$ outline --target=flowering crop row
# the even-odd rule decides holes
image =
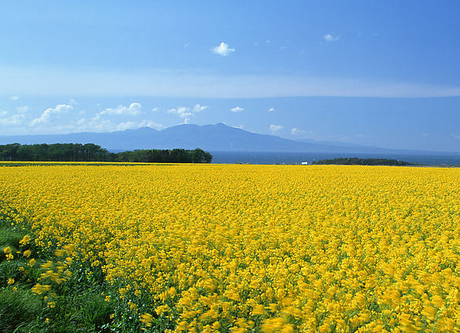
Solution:
[[[460,169],[376,167],[208,165],[76,166],[57,165],[0,168],[0,207],[14,208],[18,213],[14,218],[18,224],[25,218],[36,234],[36,244],[44,248],[66,248],[72,264],[86,265],[94,271],[101,270],[113,289],[107,300],[121,302],[132,318],[138,318],[144,330],[162,329],[177,332],[416,332],[460,331]]]

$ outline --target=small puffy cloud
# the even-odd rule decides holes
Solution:
[[[170,113],[178,115],[183,118],[187,118],[193,115],[190,108],[181,106],[182,107],[179,107],[167,110],[168,113]]]
[[[158,107],[154,107],[153,109],[152,107],[152,112],[156,112],[160,111]]]
[[[333,34],[330,33],[325,35],[324,34],[323,39],[327,42],[334,42],[339,40],[340,36],[337,36]]]
[[[127,107],[123,105],[120,105],[116,108],[107,108],[103,111],[98,114],[102,115],[105,114],[126,115],[137,115],[141,113],[141,109],[142,105],[139,103],[132,103]]]
[[[56,115],[63,114],[73,110],[73,106],[66,104],[60,104],[53,108],[49,108],[45,110],[39,118],[35,118],[30,122],[30,126],[35,126],[42,123],[48,123],[50,119]]]
[[[274,112],[275,110],[276,109],[272,107],[267,110],[270,112]]]
[[[273,133],[277,132],[283,129],[285,127],[282,125],[276,125],[272,124],[271,126],[270,124],[270,131]]]
[[[300,136],[305,134],[305,132],[297,128],[292,128],[291,131],[291,135],[296,136]]]
[[[13,95],[14,96],[10,96],[10,100],[15,101],[19,99],[19,96]]]
[[[235,113],[244,111],[244,108],[237,106],[235,107],[230,110],[231,112],[235,112]]]
[[[208,106],[201,106],[200,104],[196,104],[193,108],[193,112],[195,113],[200,112],[208,108]]]
[[[188,118],[195,115],[195,114],[200,112],[208,108],[208,106],[203,106],[199,104],[196,104],[193,108],[182,106],[175,108],[173,108],[166,111],[169,113],[175,114],[183,118]]]
[[[218,46],[214,47],[211,51],[215,54],[217,54],[221,56],[227,56],[231,53],[235,51],[235,49],[234,48],[230,48],[229,45],[224,42],[223,42]]]

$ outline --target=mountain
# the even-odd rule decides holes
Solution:
[[[138,129],[104,133],[76,133],[60,135],[35,135],[13,136],[0,136],[0,144],[17,143],[26,144],[49,143],[94,143],[111,151],[122,151],[140,149],[171,149],[175,148],[192,149],[199,147],[207,151],[248,152],[300,152],[323,153],[393,153],[397,150],[385,149],[332,142],[297,141],[281,138],[277,136],[257,134],[220,124],[199,126],[190,124],[185,124],[164,129],[160,131],[147,127]],[[414,151],[408,151],[398,150],[398,153],[414,154]]]

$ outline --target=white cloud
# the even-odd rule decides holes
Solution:
[[[267,110],[270,112],[274,112],[275,110],[276,109],[272,107]]]
[[[152,107],[152,112],[158,112],[159,110],[159,108],[158,107],[154,107],[153,109]]]
[[[1,111],[0,109],[0,116],[3,118],[0,118],[0,125],[3,126],[9,126],[20,125],[24,123],[25,117],[23,114],[18,114],[7,117],[3,117],[7,115],[7,112],[5,111]]]
[[[300,136],[305,134],[305,132],[297,128],[292,128],[291,131],[291,135],[296,136]]]
[[[270,130],[272,133],[277,132],[283,129],[285,127],[282,125],[276,125],[272,124],[271,126],[270,124]]]
[[[48,123],[50,119],[57,115],[69,112],[70,111],[74,108],[70,105],[64,104],[60,104],[53,108],[49,108],[45,110],[39,118],[36,118],[31,121],[29,125],[31,126],[35,126],[42,123]]]
[[[340,38],[340,36],[337,36],[333,34],[330,33],[325,35],[324,34],[323,39],[327,42],[334,42],[339,40]]]
[[[28,106],[19,106],[21,107],[17,107],[16,110],[19,113],[25,113],[29,110]]]
[[[107,108],[103,111],[98,114],[102,115],[105,114],[126,115],[132,115],[132,116],[140,114],[142,105],[139,103],[132,103],[127,107],[123,105],[119,105],[116,109],[111,108]]]
[[[181,106],[180,107],[174,108],[167,110],[168,113],[176,114],[182,118],[188,118],[193,116],[197,113],[202,111],[208,108],[208,106],[201,106],[200,104],[196,104],[193,108]]]
[[[13,95],[14,96],[10,96],[10,100],[15,101],[19,99],[19,96]]]
[[[186,118],[192,116],[193,114],[194,113],[190,112],[190,108],[181,106],[182,107],[179,107],[167,110],[168,113],[170,113],[178,115],[183,118]]]
[[[219,46],[215,47],[211,50],[214,54],[217,54],[223,56],[227,56],[231,53],[235,51],[235,49],[233,48],[229,48],[228,44],[222,42]]]
[[[77,126],[71,130],[79,132],[85,131],[96,132],[104,132],[121,131],[129,129],[135,129],[144,127],[148,127],[160,130],[167,128],[163,125],[149,120],[144,120],[137,122],[131,121],[116,123],[110,120],[103,118],[97,115],[88,121],[84,118],[79,119],[77,122]]]
[[[245,109],[238,106],[237,106],[233,108],[229,111],[237,113],[237,112],[241,112]]]
[[[201,106],[200,104],[196,104],[193,108],[193,112],[195,113],[200,112],[208,108],[208,106]]]

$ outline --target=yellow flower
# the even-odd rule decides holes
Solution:
[[[140,321],[146,325],[147,327],[151,327],[152,325],[153,320],[153,316],[152,315],[148,313],[145,313],[141,315],[141,317]]]
[[[31,237],[29,235],[25,235],[20,241],[19,244],[22,246],[26,246],[31,241]]]

